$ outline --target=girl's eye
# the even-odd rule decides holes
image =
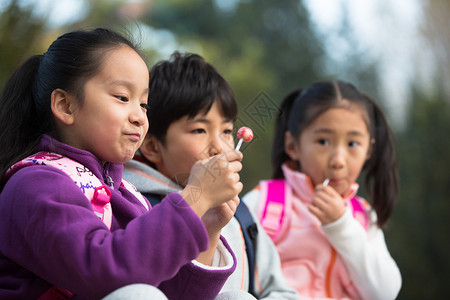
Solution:
[[[318,142],[320,145],[327,146],[330,144],[329,140],[325,139],[319,139]]]
[[[141,106],[143,109],[148,110],[149,109],[149,105],[146,103],[142,103]]]
[[[231,135],[233,132],[233,130],[231,129],[225,129],[223,133],[227,135]]]
[[[356,141],[352,141],[348,143],[349,147],[355,147],[359,145],[360,144]]]
[[[123,102],[128,102],[128,98],[125,96],[115,96],[116,98]]]
[[[207,132],[202,128],[198,128],[193,130],[190,132],[198,134],[205,133]]]

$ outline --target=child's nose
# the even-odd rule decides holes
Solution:
[[[345,164],[345,159],[346,153],[343,147],[335,147],[332,152],[331,154],[330,161],[330,167],[334,169],[338,169],[342,168]]]
[[[130,122],[138,126],[140,126],[144,125],[147,117],[146,114],[145,110],[143,110],[140,104],[136,107],[138,108],[134,107],[130,114]]]
[[[209,147],[209,155],[212,156],[219,154],[224,152],[224,142],[220,135],[215,135],[211,140]]]

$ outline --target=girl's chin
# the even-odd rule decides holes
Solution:
[[[134,154],[130,155],[124,155],[124,156],[113,159],[108,160],[108,162],[115,164],[124,164],[130,161],[134,158]]]

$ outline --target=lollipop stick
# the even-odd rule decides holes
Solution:
[[[235,150],[239,150],[243,142],[243,138],[241,138],[238,142],[237,146],[236,146]]]
[[[323,183],[323,186],[327,186],[329,183],[330,179],[328,178],[326,178]]]

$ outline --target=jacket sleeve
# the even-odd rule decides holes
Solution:
[[[162,203],[150,211],[130,221],[126,227],[111,232],[93,212],[89,202],[85,196],[67,175],[56,169],[45,166],[35,166],[21,169],[9,179],[2,192],[0,198],[0,252],[9,259],[52,284],[89,298],[101,298],[119,287],[133,283],[145,283],[156,286],[176,275],[183,270],[191,268],[190,263],[202,251],[207,249],[208,239],[206,231],[201,220],[177,193],[169,194]],[[213,270],[211,274],[219,274],[214,287],[233,270],[222,273]],[[202,282],[205,286],[212,282],[206,278]],[[112,191],[112,197],[118,197],[119,191]]]
[[[338,220],[322,227],[332,245],[337,251],[344,261],[354,284],[360,294],[362,299],[395,299],[400,291],[401,285],[401,275],[398,267],[394,260],[391,256],[386,245],[383,232],[376,224],[376,217],[373,211],[371,215],[371,224],[367,232],[365,230],[356,219],[353,218],[350,210],[347,210],[345,214]]]
[[[236,258],[224,237],[221,236],[218,247],[226,261],[226,265],[223,267],[215,267],[203,266],[198,263],[190,263],[183,266],[175,277],[162,283],[158,288],[162,290],[169,299],[197,300],[200,299],[214,299],[219,293],[229,276],[233,273],[236,268]]]

